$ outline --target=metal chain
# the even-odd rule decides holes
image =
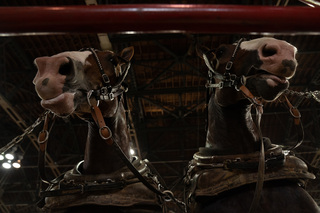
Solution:
[[[50,111],[48,110],[41,115],[39,117],[32,125],[26,128],[22,134],[17,136],[13,139],[6,145],[0,149],[0,154],[5,152],[17,144],[27,135],[32,133],[35,128],[36,127],[43,121],[46,115],[50,113]]]
[[[320,91],[317,90],[313,91],[299,92],[291,90],[288,90],[284,91],[284,94],[293,95],[302,97],[306,98],[310,99],[308,98],[313,98],[315,100],[320,103]]]

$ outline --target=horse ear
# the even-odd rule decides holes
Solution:
[[[132,46],[128,47],[122,50],[120,54],[120,57],[129,62],[132,58],[134,54],[134,48],[135,47]]]
[[[201,45],[196,45],[196,51],[198,56],[203,59],[203,55],[205,54],[205,55],[210,52],[210,49],[208,47]]]
[[[212,50],[205,46],[203,46],[197,45],[196,50],[197,53],[199,57],[203,59],[205,62],[205,63],[210,70],[214,71],[214,68],[217,68],[219,64],[215,54]]]

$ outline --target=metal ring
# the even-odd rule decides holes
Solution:
[[[93,106],[91,102],[92,99],[91,98],[94,91],[95,90],[89,90],[87,93],[87,101],[90,107],[92,107]],[[100,102],[100,101],[95,99],[96,101],[96,106],[99,106]]]
[[[301,118],[301,114],[300,113],[297,109],[296,107],[291,107],[289,111],[292,116],[297,119]],[[297,111],[294,111],[298,113],[298,115],[295,115],[293,111],[294,109]]]
[[[233,66],[233,62],[232,61],[228,61],[228,63],[227,63],[225,68],[227,71],[231,70],[232,66]]]
[[[111,138],[112,137],[112,133],[109,127],[108,126],[104,126],[99,129],[99,133],[102,139],[107,140]],[[107,129],[109,131],[110,135],[109,137],[104,137],[102,133],[103,128],[104,129]]]
[[[172,198],[174,197],[173,192],[169,190],[167,190],[163,191],[163,193],[164,194],[163,198],[165,202],[169,202],[173,200]]]
[[[45,143],[48,139],[49,135],[49,132],[47,130],[43,130],[39,132],[38,141],[39,144]],[[43,134],[41,133],[45,133],[45,137],[44,140],[40,141],[40,134]]]

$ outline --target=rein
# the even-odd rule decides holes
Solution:
[[[260,124],[263,111],[263,105],[260,99],[254,96],[246,86],[246,77],[242,75],[243,76],[238,76],[234,74],[230,74],[230,71],[234,63],[235,58],[241,44],[245,39],[241,38],[237,43],[233,53],[230,59],[227,63],[225,68],[225,72],[223,75],[215,71],[206,55],[207,54],[203,54],[203,58],[206,64],[209,69],[208,74],[209,78],[206,87],[207,89],[211,88],[215,88],[220,89],[228,87],[234,87],[237,91],[241,91],[244,96],[253,104],[256,110],[256,115],[255,124],[257,128],[260,139],[260,152],[257,175],[258,174],[254,196],[248,213],[253,213],[257,211],[262,192],[265,173],[265,154],[263,138]],[[294,122],[295,126],[299,126],[302,131],[298,131],[298,142],[289,150],[292,150],[296,148],[302,143],[304,134],[302,124],[300,120],[301,115],[297,108],[293,107],[286,96],[284,96],[290,112],[294,118]],[[221,80],[219,83],[212,83],[214,80],[214,78]],[[218,59],[215,56],[216,63],[217,61],[216,70],[219,63]]]
[[[156,182],[158,188],[155,187],[146,180],[131,162],[125,154],[117,142],[112,136],[112,132],[110,130],[105,124],[104,119],[100,110],[98,106],[96,105],[91,105],[92,109],[91,112],[92,116],[99,128],[99,132],[102,139],[106,141],[107,144],[113,147],[115,151],[119,154],[119,156],[121,159],[126,165],[131,172],[150,190],[159,196],[162,197],[165,202],[168,202],[173,201],[177,204],[182,206],[184,212],[188,212],[186,210],[186,205],[181,201],[174,197],[172,191],[166,189],[162,191],[163,190],[160,190],[166,188],[159,182],[157,178],[152,178],[154,182]]]

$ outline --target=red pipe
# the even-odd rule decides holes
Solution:
[[[249,6],[203,5],[149,4],[143,5],[114,5],[92,6],[73,6],[51,7],[0,7],[0,33],[17,33],[48,32],[52,33],[61,32],[93,33],[112,32],[181,32],[204,33],[244,33],[259,32],[282,33],[301,33],[320,32],[320,8],[298,7]]]

